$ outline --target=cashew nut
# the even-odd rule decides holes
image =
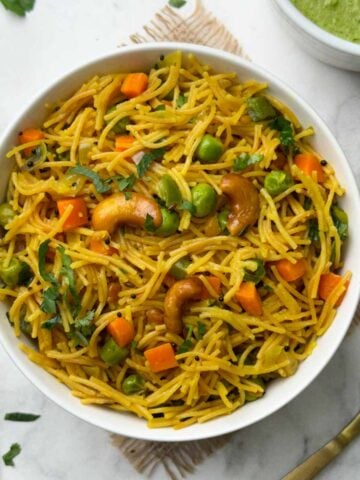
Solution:
[[[165,313],[164,320],[166,326],[169,331],[176,334],[181,334],[183,328],[182,315],[183,310],[187,301],[198,299],[201,295],[203,283],[198,277],[191,277],[177,281],[168,291],[165,297],[164,304],[164,309]]]
[[[239,174],[230,173],[223,176],[220,185],[220,187],[225,195],[229,196],[231,211],[227,223],[227,228],[232,235],[238,235],[246,227],[255,223],[258,218],[260,208],[259,195],[257,190],[251,181]]]
[[[141,194],[132,192],[129,199],[126,198],[124,193],[118,193],[110,196],[100,202],[95,208],[92,215],[92,225],[95,230],[105,230],[110,233],[114,232],[115,228],[120,225],[126,224],[134,226],[143,227],[146,219],[148,215],[152,217],[152,220],[155,227],[159,227],[162,222],[162,217],[159,205],[153,199]]]
[[[157,308],[149,308],[146,312],[146,319],[148,323],[157,324],[163,324],[164,322],[164,315],[163,311]]]

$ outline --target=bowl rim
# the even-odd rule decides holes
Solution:
[[[290,0],[274,0],[278,6],[290,19],[307,33],[322,43],[326,44],[331,47],[345,53],[360,56],[360,44],[346,40],[331,33],[323,29],[305,16]]]
[[[360,295],[360,282],[354,289],[356,300],[350,306],[347,320],[340,328],[339,334],[317,364],[316,372],[306,376],[285,396],[270,408],[261,410],[255,419],[248,419],[239,426],[234,422],[215,429],[196,430],[196,424],[185,429],[176,431],[169,427],[158,429],[147,428],[146,421],[142,419],[143,427],[125,431],[121,427],[121,422],[117,425],[113,425],[109,420],[105,422],[101,415],[92,415],[91,407],[85,407],[79,403],[79,408],[73,406],[68,403],[63,404],[60,396],[37,377],[35,368],[41,368],[32,363],[15,345],[8,341],[0,328],[0,342],[12,361],[28,380],[53,402],[75,416],[93,425],[114,433],[144,440],[159,441],[191,441],[214,437],[236,431],[256,423],[279,410],[291,401],[311,384],[325,367],[336,352],[342,341],[349,327],[355,312]],[[310,105],[296,92],[283,81],[265,69],[236,55],[213,48],[180,42],[153,42],[144,44],[127,46],[98,56],[82,63],[75,68],[67,70],[33,96],[19,114],[11,122],[0,138],[0,145],[4,144],[20,121],[32,110],[34,105],[42,99],[55,88],[68,81],[84,69],[95,67],[98,63],[102,63],[116,59],[127,53],[141,54],[178,50],[199,55],[204,54],[236,64],[251,74],[257,75],[265,78],[267,82],[293,98],[297,105],[318,122],[324,135],[332,140],[335,151],[342,161],[342,166],[347,171],[354,200],[360,209],[360,201],[359,192],[350,166],[336,139],[326,124]],[[227,417],[218,417],[218,422]],[[12,355],[17,350],[19,354]]]

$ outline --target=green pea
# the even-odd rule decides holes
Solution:
[[[254,377],[250,380],[254,383],[260,386],[263,390],[263,392],[254,393],[250,392],[245,392],[245,401],[247,402],[251,402],[256,400],[263,396],[265,389],[265,384],[262,378],[260,377]]]
[[[122,118],[112,127],[112,131],[117,134],[124,134],[128,133],[128,131],[126,127],[131,123],[129,118],[130,117],[126,116]],[[113,113],[116,109],[116,105],[114,105],[107,110],[106,114]],[[110,121],[106,122],[109,123],[109,122]]]
[[[145,386],[145,382],[144,378],[137,374],[132,374],[125,379],[122,384],[122,389],[124,393],[124,394],[129,395],[135,394],[140,392],[145,389],[144,388]]]
[[[228,218],[230,211],[229,209],[225,209],[218,213],[217,218],[218,222],[221,232],[226,233],[228,233],[227,226]]]
[[[103,361],[111,365],[115,365],[120,363],[124,361],[129,354],[129,352],[126,348],[119,346],[113,338],[109,338],[102,347],[100,351],[100,356]]]
[[[199,144],[197,148],[196,155],[198,159],[199,159],[201,163],[216,163],[219,159],[223,153],[224,149],[222,142],[218,139],[207,133],[202,139]]]
[[[182,197],[178,186],[174,179],[170,175],[166,175],[162,176],[157,185],[158,194],[160,198],[164,201],[167,207],[181,203]]]
[[[168,236],[174,234],[177,230],[179,226],[180,220],[179,215],[175,212],[171,212],[165,208],[161,208],[162,219],[162,223],[160,227],[156,229],[155,233],[158,235],[163,236]]]
[[[171,268],[169,272],[175,279],[180,280],[186,278],[187,274],[186,268],[192,263],[191,259],[188,257],[184,257],[180,259],[179,259]]]
[[[206,183],[200,183],[191,189],[192,198],[192,202],[196,210],[195,216],[201,218],[206,216],[210,214],[215,208],[217,200],[217,196],[216,192],[213,187]]]
[[[282,171],[274,170],[266,175],[264,183],[264,186],[268,193],[273,196],[281,194],[283,192],[293,185],[294,182],[291,176],[287,173]]]
[[[6,227],[6,226],[10,221],[14,219],[15,215],[15,213],[13,209],[9,203],[4,203],[0,205],[0,224],[2,227]]]
[[[8,266],[1,265],[0,268],[0,277],[4,283],[10,287],[12,287],[18,284],[19,278],[20,273],[23,267],[21,262],[15,257],[12,257]]]

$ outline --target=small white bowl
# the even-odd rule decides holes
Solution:
[[[242,81],[252,79],[269,84],[269,92],[277,97],[292,109],[305,126],[312,125],[316,132],[312,144],[334,167],[340,181],[346,187],[347,193],[341,204],[349,214],[350,228],[350,237],[347,243],[344,269],[352,270],[353,276],[348,292],[337,313],[335,320],[324,336],[319,339],[318,344],[312,355],[301,364],[296,374],[291,377],[274,381],[269,386],[265,396],[255,402],[249,403],[230,415],[215,419],[207,423],[194,425],[177,431],[170,428],[156,429],[148,429],[145,421],[130,414],[117,412],[100,407],[82,405],[79,399],[72,396],[69,389],[60,383],[52,376],[28,359],[18,348],[19,342],[6,318],[7,305],[0,302],[0,341],[12,360],[24,374],[43,394],[74,415],[88,422],[112,432],[132,437],[158,441],[180,441],[202,439],[220,435],[246,427],[273,413],[286,404],[306,388],[322,370],[334,354],[341,342],[350,324],[358,302],[360,287],[360,264],[358,260],[360,248],[360,224],[357,220],[360,204],[359,194],[350,168],[337,142],[325,124],[312,108],[284,83],[259,67],[236,56],[222,51],[194,45],[168,42],[127,47],[90,62],[71,72],[67,72],[59,79],[39,95],[32,99],[27,107],[14,123],[0,139],[0,156],[2,164],[2,174],[0,178],[0,198],[4,198],[8,176],[13,163],[5,157],[6,152],[17,142],[18,132],[29,125],[40,125],[46,114],[44,105],[69,96],[86,80],[94,75],[117,71],[136,71],[149,69],[159,59],[160,55],[179,49],[185,52],[195,54],[201,61],[209,64],[220,72],[233,71],[237,73]]]
[[[318,26],[301,13],[290,0],[272,0],[282,20],[283,24],[298,43],[305,50],[311,55],[324,62],[343,69],[355,71],[360,71],[360,44],[351,42],[338,37],[324,30]]]

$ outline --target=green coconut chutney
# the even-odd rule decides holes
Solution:
[[[323,29],[343,39],[356,43],[360,43],[360,0],[291,0],[294,5],[308,18]]]

